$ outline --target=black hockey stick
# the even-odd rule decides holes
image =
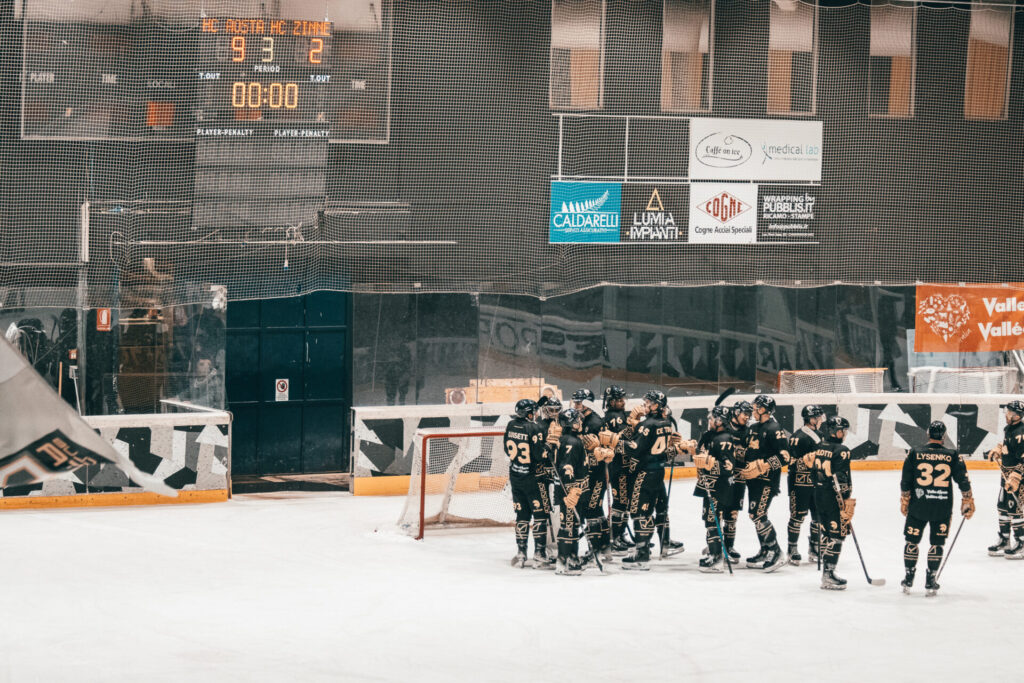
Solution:
[[[584,533],[588,539],[588,545],[591,545],[590,550],[599,569],[603,574],[603,565],[598,556],[598,551],[590,542],[590,537],[587,531],[589,526],[584,517],[580,515],[578,511],[574,507],[570,510],[579,522]],[[553,472],[556,481],[563,493],[563,506],[567,508],[564,504],[568,492],[561,480],[556,467]]]
[[[941,575],[958,538],[965,522],[967,518],[962,516],[961,522],[945,556],[941,565],[936,575],[935,580],[937,581]]]
[[[715,521],[716,529],[718,535],[722,546],[722,554],[730,575],[734,574],[727,549],[717,510],[715,506],[712,494],[709,491],[707,499]]]
[[[884,586],[886,582],[885,578],[879,579],[872,579],[868,572],[864,558],[856,535],[851,520],[847,524],[850,534],[854,541],[855,547],[867,581],[870,585],[877,586]],[[833,474],[832,478],[839,506],[840,512],[844,509],[844,504],[840,490],[837,476]],[[819,553],[821,549],[819,545]]]

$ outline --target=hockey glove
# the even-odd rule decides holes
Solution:
[[[853,517],[857,499],[849,498],[843,501],[843,508],[840,513],[840,517],[844,525],[848,525]]]
[[[546,438],[546,443],[558,447],[562,431],[561,425],[556,422],[552,422],[548,427],[548,430]]]
[[[987,455],[988,460],[995,462],[1001,462],[1002,456],[1007,450],[1005,444],[999,444],[988,452]]]
[[[1017,471],[1013,471],[1006,475],[1004,489],[1011,493],[1017,492],[1021,482],[1021,474]]]
[[[609,463],[614,459],[614,451],[609,448],[598,446],[594,451],[595,458],[598,462]]]
[[[600,445],[600,441],[596,435],[590,434],[585,434],[580,437],[586,451],[591,452]]]
[[[901,513],[904,517],[908,515],[909,508],[909,504],[911,496],[910,492],[901,492],[900,507]]]
[[[627,424],[632,427],[635,427],[646,415],[647,411],[645,405],[638,405],[631,410],[630,414],[627,418]]]
[[[601,446],[608,448],[615,449],[619,441],[619,434],[608,430],[603,430],[598,435]]]
[[[765,461],[761,460],[757,460],[750,463],[739,473],[738,478],[741,480],[747,480],[756,478],[765,474],[770,470],[770,465]]]
[[[962,494],[961,514],[967,519],[970,519],[973,515],[975,511],[975,503],[973,497],[972,491],[968,490]]]
[[[564,502],[566,510],[575,508],[582,494],[582,490],[578,487],[569,489],[564,498]]]
[[[694,455],[694,464],[698,469],[705,470],[710,470],[713,466],[713,458],[708,452],[701,452]]]
[[[815,459],[813,452],[809,452],[802,457],[802,461],[805,467],[809,469],[812,469],[814,465]]]

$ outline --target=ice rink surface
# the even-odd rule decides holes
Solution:
[[[786,567],[771,575],[739,569],[734,576],[700,574],[695,568],[704,539],[692,480],[676,480],[670,501],[674,536],[687,542],[687,551],[642,573],[610,568],[574,577],[508,566],[515,549],[511,529],[434,532],[418,543],[394,527],[404,501],[400,498],[354,498],[347,494],[267,494],[238,496],[224,504],[3,512],[0,523],[4,552],[0,681],[741,681],[969,681],[1019,677],[1024,604],[1024,563],[988,557],[984,548],[995,540],[996,471],[971,472],[980,510],[965,526],[942,579],[938,597],[923,597],[925,544],[913,596],[900,593],[903,546],[897,472],[854,472],[855,525],[872,577],[884,577],[889,585],[873,588],[865,582],[852,541],[846,542],[838,573],[850,581],[846,592],[822,592],[814,566]],[[737,546],[746,557],[757,550],[751,522],[742,518]],[[784,496],[774,502],[771,519],[783,534],[789,510]],[[806,529],[800,548],[806,556]]]

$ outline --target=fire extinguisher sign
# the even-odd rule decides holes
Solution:
[[[105,332],[106,331],[111,331],[112,327],[111,312],[111,308],[99,308],[96,312],[96,327],[97,331]]]

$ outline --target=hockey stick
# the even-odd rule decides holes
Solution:
[[[597,549],[590,544],[590,537],[587,532],[589,526],[584,517],[581,516],[574,506],[571,511],[579,522],[584,533],[587,537],[590,550],[599,569],[603,574],[603,565],[599,558]],[[553,472],[556,482],[563,492],[563,507],[565,502],[564,498],[568,492],[561,480],[556,467]]]
[[[723,532],[721,527],[717,510],[715,506],[712,494],[709,491],[707,499],[715,521],[716,528],[722,547],[722,554],[728,569],[729,574],[733,575],[733,571],[727,550]]]
[[[937,581],[941,575],[955,545],[956,541],[959,536],[967,517],[962,517],[961,522],[947,552],[946,553],[942,563],[936,575],[935,580]]]
[[[854,541],[855,547],[867,581],[870,585],[877,586],[884,586],[886,582],[885,578],[879,579],[872,579],[868,572],[864,558],[856,535],[851,520],[847,524],[850,534]],[[840,511],[844,508],[844,504],[840,490],[837,475],[833,474],[832,478],[837,499]],[[819,554],[821,549],[819,545]]]

